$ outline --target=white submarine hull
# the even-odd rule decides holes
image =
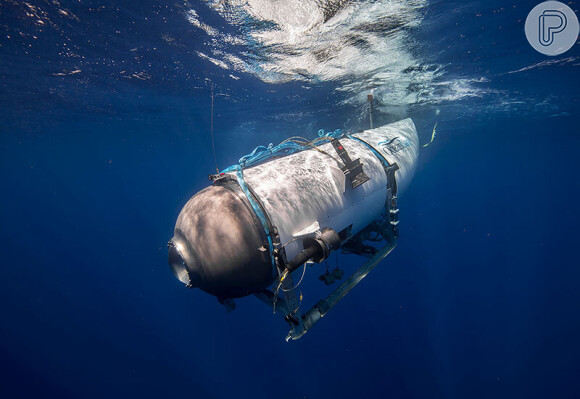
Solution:
[[[385,166],[397,164],[398,168],[394,173],[398,194],[408,186],[415,170],[419,147],[416,127],[410,118],[400,121],[340,138],[338,143],[328,143],[243,169],[243,173],[230,172],[222,175],[213,185],[193,196],[182,209],[175,226],[175,234],[169,244],[169,262],[175,275],[189,287],[197,287],[222,299],[241,297],[265,289],[274,282],[283,267],[301,254],[309,243],[325,229],[335,232],[341,242],[332,249],[343,244],[379,217],[384,210],[387,199],[388,177]],[[355,186],[345,171],[345,160],[338,155],[337,145],[353,159],[361,162],[366,181]]]

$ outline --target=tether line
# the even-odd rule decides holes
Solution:
[[[216,173],[219,174],[219,169],[217,163],[217,159],[215,150],[214,137],[214,92],[213,83],[210,83],[211,93],[211,111],[210,128],[211,134],[212,148],[215,166],[216,168]]]

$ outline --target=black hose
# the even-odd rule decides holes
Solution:
[[[290,273],[297,269],[307,261],[317,255],[321,256],[320,255],[323,251],[319,244],[314,244],[299,253],[288,263],[286,268],[288,271]]]

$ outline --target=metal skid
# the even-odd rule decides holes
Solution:
[[[287,336],[286,341],[299,339],[305,334],[320,320],[343,298],[358,284],[396,247],[398,240],[398,208],[395,184],[389,184],[387,196],[386,211],[380,221],[374,222],[364,230],[353,237],[342,246],[345,251],[371,257],[347,279],[325,298],[320,300],[310,309],[303,314],[300,309],[301,297],[297,292],[290,274],[278,281],[276,292],[269,290],[263,290],[253,294],[258,298],[274,309],[274,312],[283,315],[284,320],[288,322],[291,328]],[[368,239],[372,241],[378,241],[377,236],[386,244],[379,249],[364,243]],[[390,181],[394,181],[394,173],[397,168],[396,164],[391,167],[385,168]],[[375,239],[369,239],[374,233]],[[282,291],[281,296],[278,291]]]
[[[284,293],[285,298],[275,295],[271,290],[266,290],[253,294],[271,307],[275,307],[283,316],[286,321],[290,324],[291,328],[286,338],[286,341],[299,339],[307,332],[337,304],[344,296],[367,276],[396,246],[396,241],[386,245],[380,250],[369,260],[356,271],[345,281],[325,298],[319,301],[309,310],[305,313],[301,314],[300,309],[288,305],[289,301],[293,303],[299,302],[298,297],[294,290],[285,292]]]

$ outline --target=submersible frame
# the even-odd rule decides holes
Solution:
[[[183,208],[176,223],[175,234],[169,244],[169,263],[176,277],[190,288],[197,287],[214,296],[229,310],[235,307],[234,299],[253,294],[282,316],[291,327],[286,340],[296,340],[304,335],[375,268],[398,244],[398,196],[412,177],[418,152],[418,139],[414,123],[409,118],[388,125],[350,135],[337,131],[329,133],[319,132],[319,137],[313,140],[291,137],[277,146],[259,147],[240,159],[239,163],[209,177],[214,183],[192,197]],[[332,292],[305,312],[301,311],[302,295],[297,288],[301,283],[308,264],[324,262],[331,252],[341,248],[345,252],[362,255],[370,258]],[[344,271],[338,268],[319,277],[326,285],[342,279]],[[302,278],[295,285],[292,272],[303,266]]]

